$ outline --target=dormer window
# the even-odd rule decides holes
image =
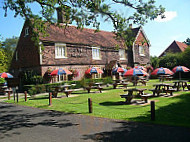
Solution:
[[[25,36],[28,36],[29,34],[29,27],[26,27],[25,30]]]

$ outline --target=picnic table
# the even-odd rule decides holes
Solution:
[[[177,88],[177,91],[181,90],[180,89],[180,87],[182,87],[184,91],[185,87],[189,88],[188,87],[187,82],[189,81],[187,80],[179,80],[177,81],[172,82],[174,83],[174,87]]]
[[[56,86],[52,87],[54,89],[52,93],[54,97],[57,97],[58,94],[58,92],[64,92],[68,98],[69,95],[72,93],[73,90],[70,90],[68,88],[71,87],[71,85],[67,85],[66,83],[65,85]],[[69,91],[68,90],[69,90]]]
[[[144,91],[148,89],[142,88],[130,88],[132,89],[128,89],[124,90],[124,92],[128,91],[128,93],[126,94],[121,95],[120,94],[121,98],[125,98],[127,100],[125,102],[129,104],[130,104],[133,97],[134,97],[133,92],[138,92],[138,96],[142,98],[145,102],[146,104],[148,102],[148,98],[152,96],[152,94],[145,94]]]
[[[165,80],[171,80],[173,77],[170,75],[160,75],[159,78],[159,80],[163,82]]]
[[[89,94],[91,90],[92,89],[98,89],[100,92],[101,94],[102,92],[103,87],[100,85],[104,84],[102,82],[98,82],[93,84],[96,86],[91,86],[92,84],[84,88],[88,91]]]
[[[157,84],[153,84],[155,85],[152,85],[156,87],[153,89],[148,89],[153,92],[153,96],[155,96],[156,93],[158,97],[160,93],[164,92],[167,93],[165,94],[170,93],[171,97],[172,96],[174,91],[176,90],[171,88],[172,86],[172,84],[164,83],[161,83]]]
[[[128,83],[126,82],[124,81],[126,80],[114,80],[115,82],[113,84],[113,89],[116,89],[118,85],[122,85],[123,87],[127,87]]]

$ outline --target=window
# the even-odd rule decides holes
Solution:
[[[143,48],[143,46],[139,46],[139,53],[141,56],[145,56],[144,46]]]
[[[126,59],[125,50],[126,49],[119,49],[119,55],[121,60],[125,60]]]
[[[100,48],[94,47],[92,47],[92,58],[95,59],[100,59]]]
[[[66,55],[66,44],[60,43],[56,43],[55,46],[55,58],[67,58]]]
[[[26,27],[25,30],[25,36],[28,36],[29,34],[29,27]]]

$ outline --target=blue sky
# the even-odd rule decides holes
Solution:
[[[189,5],[190,7],[190,1],[188,0],[157,0],[156,5],[161,5],[166,8],[166,18],[162,20],[157,19],[153,21],[149,21],[143,28],[147,36],[151,43],[150,52],[150,53],[153,57],[154,55],[158,56],[175,40],[183,42],[184,41],[189,37],[190,39],[190,20],[189,16],[190,10]],[[22,28],[24,21],[21,17],[18,17],[14,18],[14,13],[9,10],[8,12],[8,16],[4,18],[4,12],[2,9],[2,3],[0,3],[0,34],[3,39],[12,37],[13,36],[19,36],[22,29]],[[102,30],[111,31],[112,29],[111,24],[107,22],[108,23],[101,23],[100,29]],[[131,11],[123,11],[125,15]],[[120,9],[122,9],[121,6]]]

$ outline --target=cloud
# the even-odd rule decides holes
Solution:
[[[159,16],[154,20],[157,22],[166,22],[170,21],[176,17],[177,17],[177,12],[175,11],[167,11],[164,13],[165,17],[165,18],[162,19],[161,16]]]

